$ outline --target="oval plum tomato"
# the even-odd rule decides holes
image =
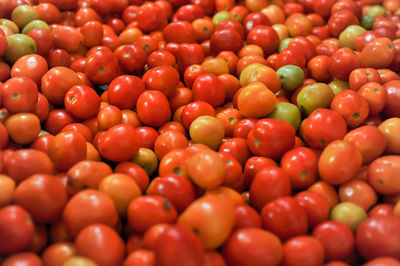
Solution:
[[[271,118],[263,119],[258,121],[253,129],[249,133],[247,137],[247,141],[249,148],[253,154],[258,155],[269,157],[276,159],[280,158],[286,151],[293,147],[295,140],[295,131],[292,125],[282,120],[275,119]]]
[[[83,45],[88,48],[91,48],[102,44],[103,36],[103,30],[102,25],[99,21],[91,20],[82,25],[79,31],[80,31],[83,36]]]
[[[276,104],[276,97],[273,93],[267,86],[260,82],[254,82],[242,88],[239,93],[237,101],[237,105],[240,112],[244,117],[253,118],[258,118],[265,117],[273,111]]]
[[[283,259],[283,265],[294,265],[298,264],[311,265],[322,265],[325,259],[325,252],[322,244],[319,240],[314,237],[308,236],[297,236],[286,241],[283,246],[283,250],[284,254]]]
[[[316,192],[312,191],[303,191],[299,193],[294,197],[297,202],[305,211],[307,215],[308,223],[310,228],[313,228],[324,221],[328,220],[331,207],[329,202],[327,198],[320,194]]]
[[[120,69],[117,57],[114,54],[108,47],[104,46],[98,46],[91,49],[87,52],[87,60],[85,70],[86,75],[90,78],[91,81],[97,84],[108,84],[120,73]]]
[[[308,224],[307,215],[304,209],[291,197],[282,197],[274,200],[263,207],[261,213],[263,227],[268,230],[276,234],[280,239],[285,240],[295,236],[302,235],[306,235],[308,228]]]
[[[360,95],[368,102],[369,108],[369,115],[375,115],[379,113],[384,109],[387,104],[387,92],[385,88],[383,86],[376,82],[369,82],[365,84],[356,92]]]
[[[377,159],[370,164],[368,168],[368,182],[374,189],[377,192],[384,195],[395,195],[400,193],[400,187],[397,181],[396,177],[398,172],[400,168],[400,156],[394,155],[386,155],[388,156],[383,156]]]
[[[111,226],[115,226],[117,224],[118,216],[115,205],[112,199],[106,194],[97,190],[91,189],[85,189],[73,196],[66,205],[63,212],[63,220],[70,236],[74,237],[84,228],[91,224],[100,223]]]
[[[109,103],[118,107],[121,109],[130,109],[134,108],[139,97],[145,90],[144,82],[139,78],[135,76],[127,75],[123,75],[114,79],[110,84],[107,89],[108,93],[108,101]]]
[[[29,177],[19,184],[15,192],[14,199],[17,204],[27,210],[32,216],[35,221],[42,223],[48,223],[56,221],[61,216],[63,208],[67,202],[68,197],[66,188],[56,179],[49,175],[40,174]]]
[[[83,83],[82,82],[78,75],[73,71],[68,68],[64,67],[53,67],[43,75],[41,81],[41,93],[46,96],[49,102],[56,105],[63,105],[66,91],[75,85],[79,85]]]
[[[160,91],[167,97],[172,96],[175,92],[179,82],[180,78],[178,71],[174,68],[170,66],[166,65],[161,65],[163,66],[158,66],[149,70],[143,75],[142,79],[145,84],[147,90],[155,90]]]
[[[196,78],[193,84],[192,88],[193,94],[193,101],[204,101],[210,104],[215,107],[224,103],[226,95],[225,87],[222,83],[218,78],[218,77],[212,74],[203,74]]]
[[[250,44],[255,44],[261,47],[262,48],[265,55],[266,56],[273,54],[278,49],[279,45],[279,37],[277,33],[272,27],[268,26],[259,25],[251,29],[247,36],[247,43]]]
[[[365,45],[361,52],[361,62],[364,66],[368,67],[377,68],[384,68],[390,65],[394,59],[396,55],[396,51],[392,42],[389,38],[382,37],[384,38],[377,38],[372,40]]]
[[[146,195],[133,199],[130,203],[128,207],[127,213],[127,217],[129,225],[136,231],[140,232],[144,232],[154,225],[161,223],[174,223],[177,218],[177,212],[175,208],[172,204],[167,198],[157,195]]]
[[[182,264],[187,265],[199,266],[204,265],[203,260],[205,253],[204,247],[200,239],[194,232],[183,226],[178,225],[174,225],[166,229],[156,240],[154,249],[156,260],[159,265],[170,266]]]
[[[381,81],[379,74],[374,68],[359,68],[352,71],[349,76],[349,84],[351,89],[357,91],[363,86],[368,83],[371,82],[380,83]]]
[[[43,252],[42,255],[42,260],[45,265],[53,263],[62,264],[71,257],[75,255],[76,251],[74,244],[67,242],[60,242],[49,245]]]
[[[224,245],[222,251],[224,257],[226,261],[230,265],[244,266],[250,263],[255,266],[270,265],[279,265],[283,257],[283,253],[282,244],[279,238],[274,234],[268,231],[258,228],[242,228],[233,232]]]
[[[353,130],[346,134],[346,136],[342,139],[348,142],[352,143],[358,148],[361,153],[362,157],[362,163],[367,164],[371,162],[375,159],[379,157],[384,151],[386,147],[386,139],[384,135],[377,127],[371,126],[365,125],[367,126],[362,126]]]
[[[11,77],[16,77],[23,76],[27,77],[31,79],[38,85],[40,85],[41,78],[48,70],[48,65],[46,60],[42,56],[34,54],[30,54],[32,55],[27,55],[20,58],[15,62],[11,69]]]
[[[39,118],[35,114],[29,113],[17,113],[8,117],[5,122],[5,126],[7,130],[9,136],[15,143],[20,144],[28,144],[33,142],[38,136],[41,130]]]
[[[369,106],[367,101],[361,96],[352,90],[344,90],[335,95],[331,103],[331,110],[335,111],[342,115],[346,122],[347,126],[354,128],[360,126],[363,122],[368,116],[369,112]]]
[[[345,135],[347,131],[346,123],[343,117],[338,113],[328,109],[320,108],[315,110],[308,116],[306,121],[302,129],[305,142],[309,145],[314,148],[323,148],[331,142],[338,139],[342,139]]]
[[[133,158],[137,153],[139,149],[139,141],[136,132],[134,128],[128,125],[123,124],[119,124],[114,126],[110,128],[100,137],[99,144],[99,149],[100,155],[109,160],[114,161],[125,161]]]
[[[348,80],[349,75],[350,75],[353,70],[359,68],[361,65],[359,57],[349,48],[345,47],[346,48],[341,48],[335,52],[334,53],[331,57],[330,59],[328,68],[331,75],[336,78],[342,80]]]
[[[61,171],[66,171],[76,163],[85,159],[87,150],[86,145],[86,141],[83,136],[79,133],[75,132],[62,132],[57,134],[50,145],[50,157],[54,163],[57,169]]]
[[[361,224],[358,228],[356,234],[356,239],[357,249],[360,253],[362,257],[368,260],[379,257],[383,257],[385,256],[394,258],[398,260],[400,259],[400,220],[396,218],[392,217],[374,217],[368,219]]]
[[[280,168],[276,166],[268,166],[266,165],[257,172],[254,178],[251,183],[249,193],[249,200],[251,204],[259,210],[260,210],[268,203],[278,198],[288,196],[291,194],[291,187],[290,178],[288,174]]]
[[[205,195],[192,202],[180,216],[178,219],[177,224],[188,228],[195,232],[202,241],[205,248],[208,249],[214,249],[222,245],[228,238],[234,226],[234,219],[235,215],[234,210],[234,205],[228,200],[215,195]]]
[[[19,252],[25,249],[29,246],[33,239],[34,234],[35,226],[32,219],[30,215],[26,210],[21,207],[17,205],[10,205],[0,209],[0,237],[0,251],[3,253],[10,253]]]
[[[124,243],[122,239],[114,229],[107,225],[99,224],[91,224],[83,229],[76,237],[75,242],[76,250],[79,255],[89,258],[100,265],[120,265],[124,257],[125,250]]]
[[[320,156],[318,164],[318,168],[321,179],[332,185],[337,185],[342,184],[348,181],[354,177],[360,168],[362,161],[362,157],[360,151],[352,144],[345,141],[339,140],[335,140],[326,146]]]
[[[176,68],[176,57],[170,52],[166,50],[158,50],[153,52],[148,56],[147,61],[147,63],[150,69],[159,66],[164,65],[168,65]]]
[[[38,89],[34,81],[27,77],[24,76],[12,78],[6,81],[2,86],[2,104],[10,113],[14,113],[29,112],[33,111],[36,105],[38,98]]]
[[[65,50],[70,53],[73,53],[78,51],[83,41],[83,35],[76,28],[68,26],[60,25],[51,30],[54,45],[58,48]]]
[[[312,184],[317,180],[317,158],[311,149],[304,147],[300,147],[291,150],[287,152],[282,156],[280,164],[282,168],[285,172],[289,174],[291,181],[291,183],[294,189],[302,189],[306,188]]]
[[[312,231],[312,236],[318,239],[322,244],[324,248],[326,260],[343,260],[349,257],[354,250],[355,244],[355,240],[354,236],[352,232],[347,226],[342,223],[335,221],[326,221],[320,224]]]
[[[96,116],[99,110],[101,101],[95,90],[90,87],[83,85],[75,85],[66,92],[64,101],[65,109],[71,114],[78,119],[85,120]]]
[[[166,122],[170,120],[171,116],[171,112],[168,100],[164,94],[159,91],[147,90],[140,95],[137,101],[137,114],[139,118],[144,124],[155,127],[159,127],[166,123]]]
[[[341,185],[338,192],[339,196],[341,202],[351,202],[361,207],[366,211],[376,204],[377,200],[377,195],[374,189],[367,183],[361,180],[354,179]]]

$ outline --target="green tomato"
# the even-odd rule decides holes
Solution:
[[[21,29],[26,25],[33,20],[38,19],[38,12],[32,7],[28,5],[21,5],[16,7],[13,11],[11,15],[11,18],[18,26]]]
[[[304,74],[303,70],[299,67],[294,65],[285,65],[278,69],[276,73],[277,73],[281,80],[281,86],[284,90],[289,91],[293,91],[300,87],[303,83],[304,79]]]
[[[224,21],[230,19],[232,19],[232,15],[229,12],[224,10],[217,13],[213,16],[212,21],[215,26]]]
[[[157,168],[158,164],[158,159],[155,153],[155,152],[150,149],[146,148],[140,148],[137,154],[133,157],[131,161],[136,164],[143,168],[147,173],[150,176],[154,173]]]
[[[41,130],[39,134],[39,136],[47,135],[51,134],[50,133],[44,130]]]
[[[344,90],[350,89],[350,86],[348,82],[347,81],[337,80],[339,79],[335,79],[328,84],[331,88],[333,91],[335,95]]]
[[[340,222],[348,226],[351,230],[356,231],[356,230],[360,224],[368,218],[367,214],[365,210],[359,206],[353,203],[349,202],[344,202],[337,204],[331,211],[330,215],[330,219],[336,221]]]
[[[367,15],[374,17],[381,16],[386,16],[387,14],[386,10],[383,6],[377,5],[375,5],[371,7],[368,11]]]
[[[350,25],[343,31],[342,32],[339,37],[340,45],[342,47],[347,47],[353,50],[355,50],[355,39],[360,35],[366,31],[364,28],[358,25]]]
[[[335,95],[331,87],[326,84],[322,83],[315,83],[306,86],[300,91],[297,97],[297,104],[300,109],[304,114],[308,115],[316,109],[321,108],[328,108]]]
[[[19,33],[19,29],[17,24],[14,22],[8,19],[2,18],[0,20],[0,25],[5,26],[11,30],[14,34]]]
[[[292,39],[293,38],[287,38],[283,39],[280,43],[278,52],[279,51],[280,52],[288,47],[289,44]]]
[[[283,102],[281,102],[276,104],[274,109],[272,113],[269,116],[269,118],[274,118],[282,120],[287,122],[291,124],[295,129],[297,131],[300,125],[301,121],[301,115],[300,111],[297,106],[291,103]]]
[[[361,17],[361,20],[360,25],[367,30],[371,30],[373,25],[375,22],[375,17],[367,15],[365,15]]]
[[[7,49],[4,55],[4,58],[8,63],[13,64],[21,57],[25,55],[31,54],[35,54],[36,52],[36,44],[34,40],[30,37],[28,35],[22,34],[14,34],[12,35],[7,37],[7,41],[8,45]]]
[[[30,22],[23,28],[22,33],[24,34],[28,34],[30,30],[35,29],[42,29],[50,31],[50,28],[48,24],[42,20],[33,20]]]

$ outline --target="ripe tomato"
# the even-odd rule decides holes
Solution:
[[[370,164],[368,170],[368,181],[370,185],[374,188],[374,190],[381,194],[386,195],[394,195],[400,193],[400,187],[396,180],[396,174],[400,166],[400,156],[394,155],[386,155],[388,156],[383,156],[377,159]]]
[[[308,236],[297,236],[286,241],[283,246],[283,265],[293,265],[297,264],[312,265],[320,265],[324,263],[325,257],[325,252],[322,244],[319,240],[314,237]]]
[[[363,65],[367,67],[380,68],[384,68],[391,64],[395,57],[396,53],[393,44],[389,38],[377,38],[372,40],[365,45],[361,52],[361,61]]]
[[[373,82],[369,82],[365,84],[356,92],[363,97],[368,103],[369,107],[369,115],[375,115],[379,113],[385,108],[387,101],[387,92],[385,88],[381,85],[379,83]]]
[[[30,113],[17,113],[8,117],[4,124],[7,130],[9,136],[15,143],[20,144],[28,144],[33,142],[37,138],[39,134],[41,129],[40,122],[39,118],[34,114]]]
[[[240,112],[244,117],[253,118],[260,118],[266,116],[272,112],[276,104],[276,97],[273,93],[267,86],[260,82],[254,82],[242,88],[238,93],[237,105]]]
[[[283,252],[282,243],[276,235],[268,231],[257,228],[242,228],[233,232],[224,245],[222,250],[224,258],[229,265],[233,265],[242,266],[251,264],[255,266],[268,265],[279,265],[283,257]]]
[[[365,182],[364,181],[355,179],[345,183],[340,186],[338,191],[339,197],[341,202],[351,202],[361,207],[365,210],[367,210],[371,207],[376,204],[377,200],[377,195],[375,191],[372,186]]]
[[[168,100],[164,94],[159,91],[147,90],[140,95],[137,101],[137,113],[140,120],[145,124],[155,127],[160,127],[171,118],[171,113],[169,104]]]
[[[178,71],[174,68],[170,66],[166,65],[161,65],[163,66],[159,66],[152,68],[144,74],[143,78],[142,78],[145,84],[147,90],[155,90],[160,91],[167,97],[172,96],[175,92],[179,82],[179,75]]]
[[[193,96],[193,100],[198,101],[204,101],[210,104],[214,107],[223,104],[225,100],[226,94],[225,88],[223,84],[218,78],[218,77],[212,74],[203,74],[198,76],[194,82],[192,88]]]
[[[336,78],[342,80],[348,80],[349,76],[353,70],[359,68],[361,65],[359,57],[355,54],[353,52],[350,48],[344,47],[346,48],[341,48],[333,53],[331,57],[330,56],[329,64],[328,68],[331,75]]]
[[[29,246],[33,239],[35,226],[30,215],[26,210],[21,207],[17,205],[10,205],[0,209],[0,237],[0,251],[3,253],[10,253],[19,252],[25,249]]]
[[[8,80],[3,84],[2,89],[2,103],[5,108],[11,113],[30,112],[35,108],[38,98],[38,89],[34,81],[27,77],[24,76],[12,78]]]
[[[272,54],[278,49],[279,43],[279,37],[276,31],[271,27],[269,26],[260,25],[256,26],[250,30],[247,36],[247,43],[250,44],[255,44],[259,46],[263,49],[264,54],[267,56]]]
[[[249,133],[247,137],[247,142],[249,147],[253,154],[258,155],[269,157],[275,159],[279,158],[294,145],[295,139],[295,131],[292,125],[282,120],[270,118],[259,120],[254,127]]]
[[[68,198],[67,191],[61,182],[51,176],[42,174],[37,174],[26,179],[20,183],[15,191],[14,197],[15,203],[27,210],[32,216],[35,221],[42,223],[48,223],[56,221],[61,215]]]
[[[65,107],[67,111],[75,117],[79,119],[85,120],[96,116],[99,110],[101,101],[95,90],[87,86],[83,85],[75,85],[66,92],[64,102]]]
[[[97,84],[108,84],[120,73],[120,69],[117,57],[114,54],[111,49],[105,46],[98,46],[89,50],[87,54],[87,60],[85,69],[85,73],[91,80],[93,82]]]
[[[28,265],[37,266],[43,265],[41,260],[39,256],[32,252],[23,252],[9,256],[6,260],[5,259],[2,263],[2,265],[8,266],[12,266],[20,264],[24,264]]]
[[[53,264],[61,265],[70,258],[74,256],[76,252],[75,246],[71,243],[67,242],[60,242],[49,245],[45,250],[44,250],[41,257],[43,262],[45,265],[55,263]]]

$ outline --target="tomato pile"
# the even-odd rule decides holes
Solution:
[[[0,2],[0,264],[6,266],[26,265],[31,266],[181,266],[368,265],[400,266],[400,0],[5,0]]]

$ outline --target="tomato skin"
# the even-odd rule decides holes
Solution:
[[[356,240],[357,248],[363,258],[370,260],[374,258],[387,256],[394,258],[398,260],[400,259],[400,251],[399,253],[400,245],[400,231],[399,233],[400,225],[400,221],[398,218],[390,217],[374,217],[368,219],[361,224],[358,228],[356,234]]]
[[[268,203],[278,198],[288,196],[291,194],[291,185],[289,175],[285,173],[282,169],[276,166],[264,166],[255,176],[251,184],[249,192],[250,192],[250,196],[249,200],[253,206],[260,210]]]
[[[279,265],[283,257],[283,251],[281,242],[277,236],[268,231],[257,228],[243,228],[235,231],[233,233],[226,242],[223,247],[222,253],[226,261],[230,265],[242,266],[251,264],[255,266],[268,265]],[[250,239],[249,243],[244,239]]]
[[[115,205],[111,198],[106,194],[97,190],[91,189],[85,189],[75,195],[69,200],[64,209],[62,219],[65,224],[69,236],[74,237],[84,228],[92,224],[100,223],[114,227],[118,220],[118,216]]]
[[[298,235],[306,235],[308,228],[308,224],[307,215],[304,209],[291,197],[280,197],[267,204],[262,208],[261,215],[264,229],[265,228],[276,234],[280,239],[285,240]]]
[[[312,236],[320,240],[324,247],[325,253],[325,258],[328,260],[342,260],[348,258],[353,251],[355,246],[355,238],[351,230],[345,225],[339,222],[333,221],[325,221],[317,226],[312,232]]]
[[[261,119],[256,123],[254,127],[249,133],[247,137],[247,141],[249,148],[253,154],[258,155],[269,157],[273,159],[278,159],[288,150],[293,147],[295,140],[295,131],[292,125],[284,121],[276,119],[270,118],[265,119]]]
[[[155,253],[155,258],[157,265],[164,266],[170,266],[182,264],[182,265],[199,266],[203,265],[203,258],[205,254],[204,246],[199,238],[191,231],[185,227],[180,225],[176,225],[168,228],[157,238],[154,249]]]
[[[139,141],[136,132],[134,128],[128,125],[123,124],[119,124],[112,127],[105,132],[100,138],[99,147],[99,151],[102,156],[109,160],[116,161],[125,161],[133,158],[137,153],[139,149]]]
[[[76,85],[71,88],[66,92],[65,97],[64,104],[67,111],[75,117],[82,120],[85,120],[96,116],[99,110],[101,101],[95,90],[90,87],[83,85]]]
[[[163,93],[159,91],[147,90],[140,95],[137,102],[137,113],[139,118],[143,123],[155,127],[159,127],[166,123],[165,122],[169,121],[171,117],[171,113],[169,104],[168,100]]]
[[[124,257],[124,243],[120,236],[118,235],[116,231],[107,225],[99,224],[93,224],[84,228],[77,236],[75,240],[75,243],[77,254],[91,259],[100,265],[120,265]]]
[[[60,182],[51,176],[47,175],[39,174],[30,177],[19,184],[15,192],[14,199],[16,203],[26,209],[32,216],[35,221],[42,223],[48,223],[56,221],[60,216],[65,205],[68,197],[66,189]]]

